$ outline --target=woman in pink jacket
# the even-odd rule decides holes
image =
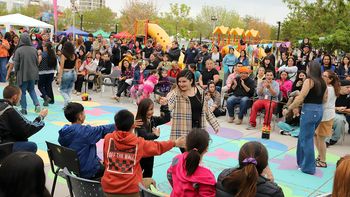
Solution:
[[[287,103],[289,94],[292,90],[293,83],[292,81],[288,79],[288,72],[284,71],[281,71],[280,74],[280,79],[276,80],[279,84],[281,97],[280,102],[279,104],[278,102],[277,112],[279,113],[279,117],[282,117],[282,112],[283,106]]]
[[[194,128],[187,136],[186,139],[186,151],[182,154],[178,155],[174,158],[170,167],[167,172],[167,178],[173,189],[170,197],[215,197],[216,193],[215,184],[216,186],[216,181],[213,173],[209,169],[204,167],[200,165],[203,156],[207,151],[210,138],[208,132],[203,129]]]

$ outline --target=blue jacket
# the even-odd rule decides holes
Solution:
[[[331,68],[325,68],[325,66],[323,65],[321,65],[321,70],[322,74],[325,70],[330,70],[334,72],[336,72],[336,68],[333,64],[329,67]]]
[[[238,61],[237,57],[233,54],[227,54],[224,58],[222,64],[223,64],[224,72],[224,73],[228,73],[232,72],[230,71],[228,66],[231,66],[236,65],[236,64]]]
[[[71,125],[65,125],[59,132],[59,136],[58,141],[62,146],[70,148],[76,151],[79,159],[80,165],[80,173],[81,177],[86,178],[91,178],[97,173],[100,168],[101,164],[100,165],[100,160],[97,155],[96,144],[100,139],[104,138],[105,135],[114,131],[115,129],[114,124],[93,127],[89,125],[73,124]]]

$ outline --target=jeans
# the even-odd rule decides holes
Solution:
[[[64,106],[66,106],[71,100],[71,95],[74,83],[76,81],[77,77],[76,72],[73,70],[69,70],[71,71],[64,71],[62,76],[60,88],[60,92],[63,97],[64,101]]]
[[[0,57],[0,82],[6,82],[6,78],[7,72],[6,66],[8,62],[8,58],[6,57]]]
[[[248,97],[245,96],[243,97],[230,96],[227,100],[227,107],[228,113],[230,117],[234,117],[234,109],[236,105],[239,105],[239,113],[238,117],[239,119],[243,119],[243,117],[247,112],[247,110],[249,106],[250,101]]]
[[[260,109],[265,109],[264,123],[262,124],[269,126],[271,122],[272,116],[273,113],[277,105],[275,101],[272,101],[270,104],[270,100],[256,100],[253,104],[251,111],[250,118],[250,125],[254,127],[256,126],[256,118],[258,111],[262,110]],[[271,103],[271,107],[270,109],[270,105]]]
[[[336,114],[334,119],[333,128],[333,133],[331,137],[331,138],[327,138],[326,141],[329,142],[330,140],[331,139],[334,141],[338,141],[340,139],[343,132],[347,132],[349,126],[347,122],[346,117],[342,114]]]
[[[28,91],[30,96],[32,100],[34,105],[36,106],[40,106],[35,90],[35,81],[33,80],[28,81],[22,82],[22,85],[20,87],[22,92],[20,104],[22,109],[27,109],[26,92],[27,91]]]
[[[298,139],[297,148],[297,163],[300,168],[302,172],[309,174],[314,174],[316,170],[315,161],[314,142],[314,138],[315,130],[321,121],[323,113],[323,109],[322,104],[310,104],[308,103],[303,105],[301,112],[300,123],[300,131]]]
[[[278,122],[277,126],[282,130],[291,134],[291,136],[296,137],[298,137],[300,132],[300,128],[297,126],[292,126],[287,123],[280,121],[282,122]]]
[[[17,141],[19,142],[15,142],[13,146],[13,152],[20,152],[18,151],[31,152],[36,153],[37,151],[37,147],[36,143],[28,141]]]
[[[38,87],[42,95],[42,98],[46,99],[45,98],[47,95],[51,100],[51,102],[54,102],[54,96],[52,88],[52,84],[54,77],[54,73],[50,74],[45,74],[39,75]]]

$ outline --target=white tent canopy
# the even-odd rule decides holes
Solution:
[[[6,31],[10,31],[11,30],[11,26],[17,26],[32,27],[47,28],[51,29],[51,37],[52,39],[53,31],[53,25],[49,24],[46,23],[24,15],[18,14],[12,14],[8,15],[0,16],[0,24],[1,24],[5,25],[6,29]]]

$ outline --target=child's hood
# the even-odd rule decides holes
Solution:
[[[129,149],[133,147],[138,143],[138,139],[136,135],[133,133],[131,132],[117,131],[112,133],[113,137],[113,139],[118,143],[115,143],[115,146],[117,146],[118,150],[122,150]]]

